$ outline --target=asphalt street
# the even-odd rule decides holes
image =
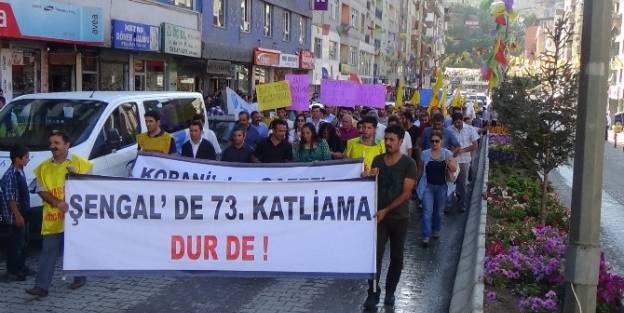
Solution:
[[[605,143],[604,163],[603,174],[603,187],[601,213],[601,243],[606,256],[607,260],[619,274],[624,273],[624,242],[620,239],[624,237],[624,152],[621,146],[614,148],[612,143]],[[571,191],[573,179],[573,168],[571,164],[570,166],[563,166],[553,173],[551,180],[552,184],[560,195],[563,202],[569,206],[571,201]]]
[[[0,312],[193,312],[217,312],[221,313],[270,312],[362,312],[362,303],[366,299],[367,281],[342,279],[247,278],[171,277],[164,276],[150,277],[90,277],[86,286],[77,290],[69,290],[68,285],[72,282],[69,276],[64,282],[60,268],[56,272],[49,296],[41,299],[25,294],[24,289],[32,287],[35,278],[30,277],[24,282],[0,283]],[[397,301],[394,308],[379,305],[376,312],[425,312],[429,313],[448,312],[448,308],[463,236],[466,213],[454,213],[443,218],[441,238],[426,249],[420,247],[420,212],[412,205],[403,274],[396,293]],[[27,264],[32,268],[36,268],[37,252],[28,257]],[[5,271],[4,256],[0,254],[0,274]],[[383,278],[384,278],[389,256],[385,253]]]

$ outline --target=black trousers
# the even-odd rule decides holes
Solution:
[[[386,242],[390,241],[390,263],[386,279],[386,294],[393,294],[398,284],[403,266],[404,252],[404,246],[406,239],[408,227],[408,219],[392,219],[384,218],[377,226],[377,251],[376,255],[377,259],[376,277],[377,283],[377,293],[380,293],[379,283],[381,272],[381,266],[385,250]],[[373,280],[369,280],[369,292],[373,291]]]
[[[14,225],[10,225],[8,234],[7,243],[7,255],[6,264],[7,272],[11,274],[20,275],[24,274],[25,264],[25,257],[24,253],[25,247],[25,237],[26,227],[17,227]]]

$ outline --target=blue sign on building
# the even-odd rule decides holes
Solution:
[[[118,20],[112,20],[112,45],[114,48],[144,51],[160,51],[160,29],[158,26],[154,26]]]

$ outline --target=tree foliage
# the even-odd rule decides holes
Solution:
[[[563,164],[567,164],[573,156],[577,115],[576,110],[578,88],[577,81],[577,74],[571,63],[566,60],[563,53],[564,47],[571,40],[572,32],[567,23],[567,17],[556,21],[554,28],[548,31],[547,38],[552,42],[552,49],[545,52],[539,57],[540,65],[540,70],[535,73],[529,73],[524,77],[516,77],[504,80],[494,94],[495,109],[499,114],[499,119],[507,127],[515,149],[524,161],[528,161],[528,165],[543,176],[543,197],[545,197],[548,183],[548,177],[552,170]],[[542,219],[544,216],[544,201],[542,201]]]

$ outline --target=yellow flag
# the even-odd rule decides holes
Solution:
[[[443,77],[441,69],[437,69],[436,74],[436,79],[435,83],[433,87],[433,91],[434,95],[437,95],[438,91],[442,88],[443,82]]]
[[[447,105],[446,107],[447,92],[445,88],[443,91],[439,105],[440,107],[441,105],[441,111],[444,116],[448,115],[447,114]]]
[[[397,89],[396,99],[395,106],[396,108],[400,108],[401,107],[403,103],[404,93],[404,86],[402,82],[399,82],[399,85]]]
[[[419,90],[416,90],[413,95],[410,101],[413,105],[418,106],[420,105],[420,94]]]

